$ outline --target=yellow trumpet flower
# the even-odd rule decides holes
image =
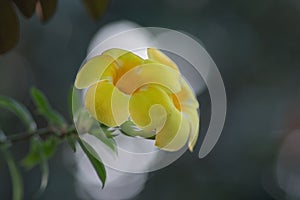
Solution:
[[[85,97],[85,106],[88,111],[96,120],[105,125],[111,127],[117,127],[128,121],[132,122],[135,126],[142,130],[138,136],[147,138],[155,135],[155,144],[158,148],[169,151],[176,151],[180,149],[188,142],[188,148],[192,151],[198,137],[199,127],[198,102],[191,88],[181,75],[177,66],[172,60],[159,50],[152,48],[147,48],[148,59],[143,59],[129,51],[114,48],[106,51],[99,55],[88,60],[80,70],[77,75],[75,83],[75,87],[79,89],[87,89]]]

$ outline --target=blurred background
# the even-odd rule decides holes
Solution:
[[[197,153],[204,137],[201,133],[206,131],[210,116],[210,99],[207,91],[203,91],[198,97],[201,113],[201,123],[200,137],[194,153],[187,152],[178,160],[166,168],[148,174],[147,180],[141,182],[131,199],[141,200],[156,199],[199,199],[212,200],[235,199],[263,200],[280,199],[295,200],[300,198],[300,108],[299,104],[300,96],[300,2],[296,0],[174,0],[113,0],[102,18],[95,22],[88,15],[80,1],[59,1],[56,13],[48,23],[42,25],[36,16],[28,20],[20,16],[21,36],[17,47],[0,57],[0,94],[13,97],[33,109],[29,96],[29,88],[34,85],[45,92],[54,108],[68,117],[67,93],[86,54],[89,43],[95,33],[106,24],[119,20],[129,20],[145,27],[151,26],[163,27],[183,31],[192,35],[200,40],[219,68],[225,84],[228,101],[228,110],[224,130],[216,146],[210,154],[203,159],[199,159]],[[73,155],[67,146],[61,145],[50,162],[50,178],[48,188],[38,199],[92,199],[90,195],[79,191],[75,176],[76,165],[72,164]],[[25,193],[25,199],[32,199],[39,187],[40,176],[39,167],[29,171],[23,170]],[[0,200],[11,199],[10,177],[4,160],[0,156]],[[0,124],[7,134],[19,132],[24,128],[11,113],[0,110]],[[21,160],[28,148],[28,144],[21,143],[13,147],[16,158]],[[128,183],[124,181],[119,187]],[[44,125],[42,120],[39,124]]]

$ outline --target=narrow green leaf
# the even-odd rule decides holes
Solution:
[[[30,113],[26,107],[20,103],[8,97],[2,96],[0,94],[0,107],[7,109],[14,113],[16,116],[20,118],[20,119],[24,124],[29,132],[31,132],[35,131],[37,126]]]
[[[31,87],[31,96],[38,110],[39,114],[43,116],[49,123],[53,125],[57,125],[63,128],[67,127],[66,126],[66,121],[63,117],[62,115],[61,115],[51,107],[47,99],[43,93],[39,90],[33,87],[32,89]]]
[[[37,12],[38,15],[41,21],[44,22],[48,21],[54,14],[56,10],[57,4],[57,0],[38,0],[36,8]]]
[[[35,139],[37,138],[35,137],[31,139],[30,148],[28,154],[22,159],[21,164],[28,170],[30,169],[39,163],[41,160],[39,152],[40,150],[38,143],[39,143],[39,140]]]
[[[58,143],[57,138],[53,137],[51,137],[45,141],[40,141],[42,140],[38,137],[33,137],[31,140],[30,149],[28,154],[21,162],[24,167],[28,169],[30,169],[35,166],[35,165],[40,164],[41,172],[41,181],[40,188],[38,194],[38,195],[42,193],[45,189],[47,187],[49,175],[48,159],[53,155],[56,149],[57,143]]]
[[[90,133],[92,135],[96,137],[97,138],[102,142],[114,152],[116,152],[117,151],[116,144],[115,140],[112,138],[107,137],[103,130],[103,128],[102,130],[100,126],[99,128],[91,130]]]
[[[66,135],[65,139],[69,144],[69,145],[75,154],[76,150],[76,144],[78,136],[77,130],[74,126],[70,126],[72,127],[69,127],[67,137]]]
[[[43,192],[44,192],[48,184],[49,178],[49,169],[48,162],[45,158],[40,164],[41,170],[41,179],[40,188],[38,194],[39,195]]]
[[[69,144],[69,145],[75,154],[76,150],[76,142],[77,140],[73,137],[75,136],[69,135],[71,136],[67,136],[66,139]]]
[[[118,135],[119,134],[115,131],[117,130],[116,128],[112,128],[105,125],[101,123],[99,123],[100,127],[106,136],[108,138],[112,138]]]
[[[99,123],[88,113],[86,109],[81,109],[78,115],[77,129],[78,127],[79,133],[88,133],[96,137],[102,142],[109,148],[114,152],[116,152],[116,143],[114,139],[112,137],[116,135],[112,135],[114,131],[108,131],[109,127],[106,126]]]
[[[101,161],[101,160],[98,156],[98,155],[93,148],[89,144],[82,140],[78,140],[79,143],[82,149],[87,156],[94,168],[99,178],[102,183],[102,188],[104,188],[106,179],[106,172],[105,167]]]
[[[34,13],[36,5],[37,0],[13,0],[16,5],[18,8],[22,13],[25,17],[30,18]]]
[[[0,148],[7,162],[8,167],[10,172],[12,182],[13,192],[13,200],[21,200],[23,197],[23,184],[20,171],[19,170],[11,154],[6,147],[2,146]]]
[[[19,39],[19,22],[13,6],[12,2],[7,0],[1,0],[0,3],[0,54],[6,53],[8,51],[14,47],[15,47]]]
[[[46,140],[41,143],[44,155],[45,155],[46,159],[49,159],[55,152],[59,141],[58,140],[55,136],[51,136],[53,137],[50,137]]]
[[[146,136],[147,135],[151,136],[147,139],[151,139],[154,138],[155,140],[155,133],[154,131],[150,132],[147,132],[142,130],[137,127],[136,126],[132,121],[127,121],[123,123],[120,127],[120,131],[124,134],[128,136],[133,136],[131,137],[144,135]]]
[[[50,158],[54,153],[56,149],[58,142],[57,138],[55,138],[54,136],[49,138],[45,141],[41,141],[38,137],[33,137],[31,140],[29,153],[26,156],[21,162],[24,167],[28,169],[30,169],[36,165],[43,162],[46,158],[46,160]]]
[[[110,1],[108,0],[82,0],[88,12],[91,16],[95,20],[101,17],[107,9]]]
[[[77,127],[79,134],[88,133],[96,137],[101,141],[114,152],[116,152],[116,144],[113,138],[112,138],[113,133],[112,132],[107,130],[108,127],[103,126],[99,123],[88,113],[86,109],[79,109],[77,115],[77,120],[75,120],[77,125]]]
[[[48,160],[53,154],[56,148],[56,142],[53,140],[47,140],[47,141],[43,143],[39,143],[39,149],[40,147],[39,155],[41,159],[40,163],[41,173],[41,179],[40,188],[38,194],[38,196],[45,190],[48,184],[49,177],[49,173]]]

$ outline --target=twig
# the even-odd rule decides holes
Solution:
[[[55,127],[49,127],[38,129],[35,131],[30,133],[28,132],[22,132],[12,135],[8,135],[5,139],[0,141],[0,145],[2,144],[9,143],[14,144],[19,142],[26,141],[30,139],[34,136],[36,136],[38,135],[43,138],[53,135],[54,135],[60,138],[63,138],[67,136],[72,135],[76,136],[77,134],[76,130],[74,126],[70,126],[69,128],[65,129],[59,129]]]

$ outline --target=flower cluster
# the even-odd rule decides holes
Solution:
[[[176,151],[180,149],[188,142],[189,149],[192,151],[198,137],[199,127],[198,103],[192,90],[181,75],[177,66],[172,60],[159,50],[152,48],[147,48],[148,59],[143,59],[131,52],[116,48],[105,51],[100,55],[92,58],[85,63],[78,73],[75,82],[75,87],[79,89],[87,89],[85,96],[85,106],[88,111],[96,120],[105,125],[111,127],[117,127],[129,121],[141,130],[138,136],[146,138],[155,137],[155,144],[158,148],[169,151]]]

